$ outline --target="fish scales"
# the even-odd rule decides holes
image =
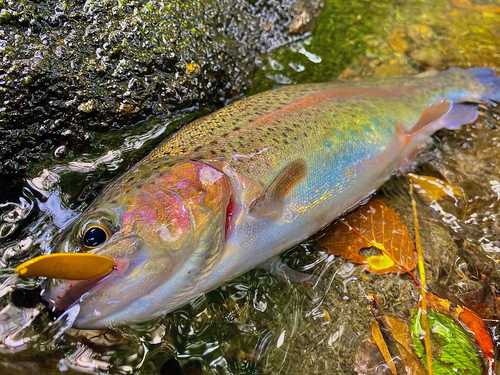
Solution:
[[[426,77],[400,77],[352,82],[320,83],[283,87],[240,100],[212,114],[192,122],[172,135],[147,157],[109,187],[62,237],[55,251],[88,251],[114,258],[121,270],[105,277],[96,284],[78,284],[87,293],[78,302],[78,293],[71,292],[69,282],[53,281],[47,285],[45,297],[58,311],[78,304],[79,312],[74,325],[83,328],[97,328],[145,321],[178,308],[195,297],[271,259],[315,233],[364,199],[397,171],[409,168],[416,153],[430,141],[430,134],[441,128],[456,128],[477,118],[477,107],[469,103],[490,103],[500,100],[500,79],[489,69],[475,68],[468,70],[453,69]],[[89,248],[82,243],[89,227],[103,227],[103,231],[110,234],[102,244]]]
[[[267,183],[276,172],[294,158],[321,151],[317,147],[327,140],[338,147],[343,148],[346,137],[367,135],[367,142],[385,142],[394,129],[392,121],[397,118],[407,128],[412,126],[429,103],[449,92],[456,92],[457,88],[450,85],[450,77],[439,76],[429,80],[422,78],[390,79],[359,82],[323,83],[288,86],[258,94],[232,104],[207,117],[199,119],[182,128],[149,156],[151,160],[167,156],[187,156],[195,158],[226,158],[235,168]],[[272,145],[273,152],[261,152]],[[465,74],[457,72],[456,76],[460,79]],[[301,150],[295,152],[298,145]]]

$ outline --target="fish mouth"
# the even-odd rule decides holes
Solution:
[[[55,312],[62,312],[66,310],[72,305],[80,300],[87,294],[92,294],[94,290],[99,290],[113,281],[117,277],[119,277],[128,269],[129,263],[127,259],[115,259],[116,265],[115,269],[110,274],[93,280],[52,280],[48,281],[47,288],[43,291],[44,297]]]
[[[103,278],[92,280],[78,280],[64,281],[63,283],[59,283],[55,288],[50,294],[52,294],[51,298],[47,298],[49,303],[56,311],[60,312],[64,311],[91,289]]]

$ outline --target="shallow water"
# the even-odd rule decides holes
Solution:
[[[4,279],[0,292],[0,345],[2,373],[55,373],[59,372],[171,374],[180,365],[187,374],[279,374],[313,373],[353,374],[353,354],[369,334],[369,325],[373,315],[367,308],[366,293],[380,294],[384,311],[406,317],[418,299],[419,292],[408,275],[372,275],[347,261],[329,254],[312,239],[284,253],[282,259],[293,268],[319,276],[315,285],[298,285],[281,280],[261,270],[255,270],[195,300],[187,306],[165,317],[138,326],[105,333],[65,329],[65,319],[53,320],[38,297],[40,280]],[[376,2],[359,0],[348,5],[341,1],[328,0],[317,22],[316,31],[290,46],[273,52],[257,73],[252,93],[280,85],[333,79],[339,76],[355,79],[370,76],[417,73],[430,68],[444,69],[450,66],[492,66],[499,74],[500,13],[463,7],[463,2],[435,1]],[[421,156],[417,173],[443,178],[464,191],[467,203],[442,202],[430,204],[418,199],[422,242],[430,288],[444,289],[455,295],[481,289],[486,284],[499,289],[500,231],[498,221],[500,213],[500,118],[498,110],[487,108],[476,122],[457,131],[442,131],[435,135],[433,145]],[[59,229],[65,226],[94,199],[106,184],[146,154],[173,129],[189,119],[181,118],[169,125],[152,118],[124,130],[98,137],[93,142],[98,152],[92,155],[56,157],[33,175],[19,201],[0,206],[1,266],[10,268],[37,254],[49,252]],[[376,194],[398,213],[411,232],[413,225],[407,182],[403,177],[394,177]],[[488,321],[492,334],[498,339],[498,320]],[[472,5],[496,4],[484,1]]]

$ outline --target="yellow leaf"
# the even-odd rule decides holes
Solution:
[[[428,176],[423,176],[412,173],[408,173],[407,175],[410,179],[412,183],[418,191],[419,195],[427,202],[437,201],[447,196],[451,197],[455,200],[458,200],[458,197],[463,197],[463,193],[461,189],[457,187],[451,185],[437,178]]]
[[[372,334],[373,338],[384,358],[384,359],[392,374],[397,375],[396,367],[392,359],[392,357],[386,344],[381,331],[376,321],[377,320],[372,320],[371,325]]]
[[[398,272],[402,269],[407,272],[416,280],[411,272],[416,266],[416,259],[413,241],[409,236],[407,228],[399,219],[398,215],[379,200],[372,200],[358,208],[342,220],[327,228],[323,236],[317,240],[319,244],[329,250],[329,252],[362,265],[366,270],[377,274],[394,273]],[[359,254],[360,249],[374,247],[383,253],[366,257]]]
[[[23,277],[35,277],[39,276],[58,279],[79,280],[90,280],[105,276],[111,272],[116,265],[115,261],[108,257],[90,253],[55,253],[36,257],[25,262],[16,267],[15,272]]]
[[[431,335],[428,320],[427,302],[426,281],[425,269],[422,249],[420,239],[417,206],[413,192],[413,186],[411,183],[409,186],[414,221],[415,239],[417,251],[417,260],[419,268],[419,272],[421,283],[420,288],[422,308],[421,322],[424,333],[424,344],[426,353],[427,367],[429,375],[434,375],[431,348],[431,341],[430,339]]]
[[[367,257],[366,262],[371,268],[375,269],[380,270],[386,269],[391,267],[395,264],[394,262],[389,256],[382,254],[383,255]]]
[[[396,342],[408,375],[426,375],[427,372],[414,352],[410,334],[407,326],[405,322],[392,316],[386,316],[385,318],[387,323]]]

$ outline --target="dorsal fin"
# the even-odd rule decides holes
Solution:
[[[285,166],[280,172],[259,197],[252,204],[250,208],[250,214],[255,217],[270,220],[275,220],[279,218],[283,210],[284,200],[291,190],[306,176],[307,166],[304,159],[298,159]]]
[[[451,109],[452,105],[451,101],[446,98],[443,98],[438,101],[431,104],[426,108],[422,114],[419,119],[415,124],[410,130],[405,133],[410,138],[416,135],[421,132],[426,128],[434,123],[446,115]]]

